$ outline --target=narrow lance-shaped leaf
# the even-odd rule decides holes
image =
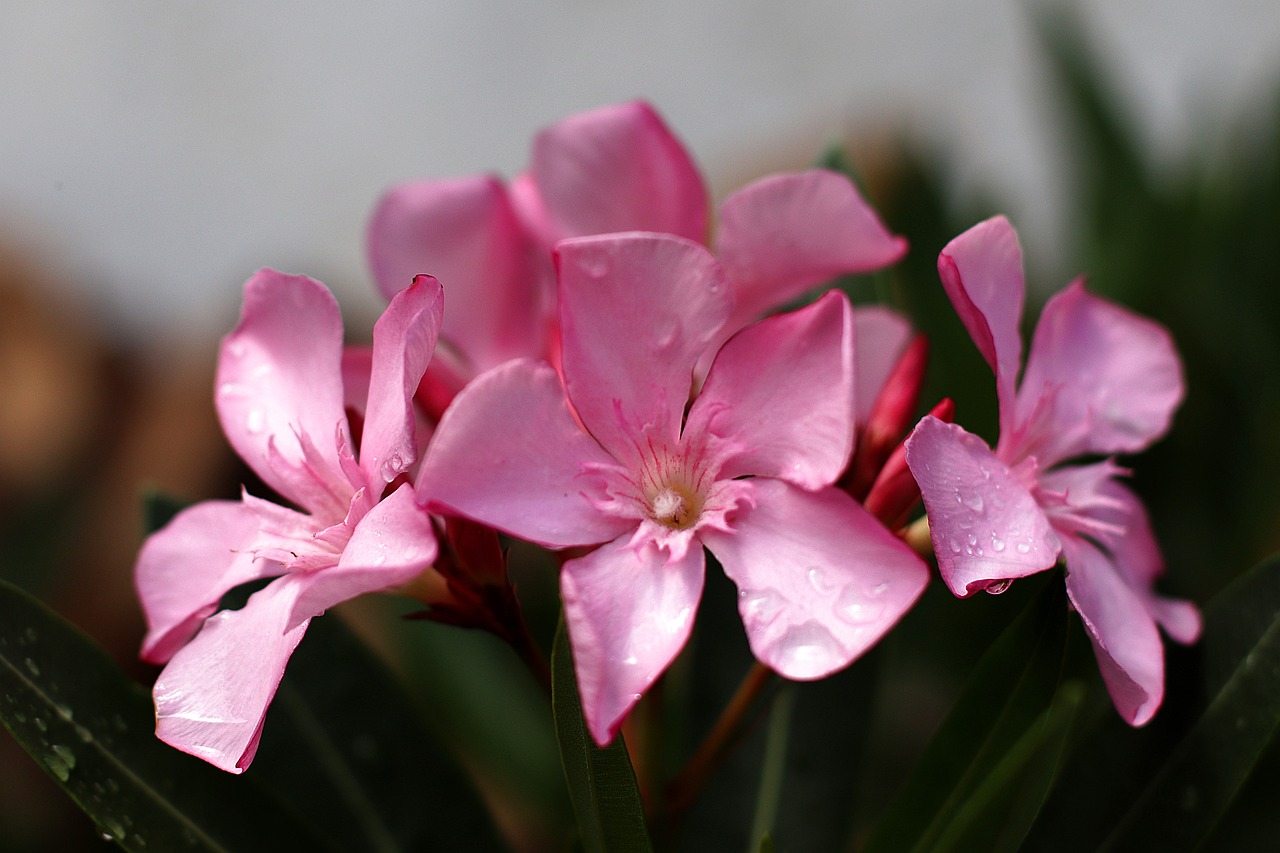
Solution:
[[[1194,849],[1212,842],[1212,832],[1275,735],[1280,722],[1280,559],[1279,555],[1263,563],[1214,598],[1204,610],[1204,628],[1199,645],[1171,659],[1165,706],[1150,726],[1137,731],[1108,716],[1076,750],[1025,844],[1027,850],[1048,851],[1151,849]],[[1198,680],[1198,690],[1188,688]]]
[[[1039,582],[1044,585],[1019,616],[984,655],[963,688],[962,693],[894,803],[890,807],[864,850],[868,853],[930,849],[960,815],[988,776],[1038,721],[1055,693],[1063,655],[1067,609],[1061,581],[1056,575]]]
[[[149,695],[128,679],[98,645],[22,590],[0,580],[0,722],[98,826],[102,834],[130,851],[271,851],[285,849],[333,849],[250,780],[230,776],[161,742],[154,737],[154,711]]]
[[[582,714],[571,652],[565,627],[562,620],[556,632],[552,655],[553,709],[565,776],[577,818],[582,846],[589,853],[626,853],[632,851],[647,853],[652,850],[644,815],[643,805],[625,744],[620,735],[605,748],[597,747],[587,731]]]
[[[504,850],[500,836],[471,782],[421,720],[414,705],[378,657],[335,617],[331,615],[313,621],[292,659],[266,723],[261,748],[250,772],[342,849],[376,851],[435,849]]]

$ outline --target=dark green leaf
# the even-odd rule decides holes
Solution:
[[[226,774],[155,739],[153,706],[146,692],[127,678],[104,651],[70,624],[16,587],[0,583],[0,722],[96,823],[103,833],[128,850],[274,851],[284,849],[331,849],[305,826],[297,822],[251,780]]]
[[[932,849],[947,832],[960,832],[957,821],[963,822],[970,811],[991,805],[982,799],[992,793],[983,787],[991,775],[1011,770],[1008,760],[1016,763],[1018,750],[1037,751],[1055,731],[1041,718],[1057,689],[1064,653],[1067,610],[1061,577],[1056,572],[1038,581],[1043,584],[1038,594],[981,659],[903,790],[885,815],[865,851],[900,851]]]
[[[582,845],[588,853],[620,853],[652,850],[644,815],[643,805],[624,741],[619,736],[605,748],[597,747],[587,730],[582,714],[570,647],[565,629],[562,622],[557,631],[552,654],[553,709],[565,776],[577,818]]]
[[[427,730],[406,694],[376,656],[335,617],[314,619],[290,663],[265,724],[261,748],[250,772],[343,850],[384,851],[432,849],[488,851],[503,848],[500,837],[469,779]]]
[[[1203,712],[1132,805],[1107,840],[1106,849],[1125,850],[1143,846],[1153,849],[1189,849],[1204,841],[1230,803],[1280,726],[1280,556],[1263,563],[1216,598],[1206,610],[1203,644],[1204,674],[1207,702]]]

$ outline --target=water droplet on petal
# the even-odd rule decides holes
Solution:
[[[819,677],[844,662],[846,656],[843,649],[832,634],[824,626],[811,621],[790,628],[774,642],[769,650],[779,672],[787,677],[804,679]]]
[[[996,581],[989,584],[985,587],[985,591],[992,595],[998,595],[1003,593],[1009,589],[1012,583],[1009,578],[1004,580]]]
[[[253,409],[247,413],[245,425],[247,430],[251,433],[259,433],[264,430],[266,422],[266,417],[264,411],[257,409]]]
[[[1031,545],[1025,541],[1023,542],[1018,542],[1015,547],[1018,553],[1023,554],[1028,554],[1031,550]]]

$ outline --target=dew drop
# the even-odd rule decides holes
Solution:
[[[265,413],[259,409],[253,409],[247,413],[245,425],[247,430],[251,433],[259,433],[264,430],[266,421]]]
[[[40,717],[34,717],[33,720],[37,728],[42,732],[46,732],[48,727],[44,719]]]
[[[949,543],[949,547],[954,554],[960,554],[962,550],[962,544],[956,539],[951,539]]]
[[[979,495],[974,495],[963,499],[963,505],[975,513],[979,514],[983,513],[985,506],[983,498]]]
[[[830,595],[835,591],[836,586],[830,582],[820,567],[810,567],[807,571],[807,577],[812,588],[821,595]]]
[[[976,534],[971,531],[967,534],[966,538],[969,545],[972,546],[976,545],[978,540]]]
[[[994,551],[998,553],[1004,551],[1006,547],[1005,541],[997,536],[993,536],[991,542],[991,546]]]
[[[878,584],[871,589],[871,595],[877,597],[883,596],[891,588],[891,584],[887,581]]]
[[[37,632],[31,627],[27,627],[24,633],[25,640],[29,643],[34,643],[38,638]]]
[[[76,759],[73,751],[68,747],[61,745],[55,745],[51,747],[55,754],[59,756],[69,769],[74,769],[76,763]]]
[[[1026,542],[1018,542],[1015,547],[1016,551],[1021,554],[1028,554],[1031,550],[1031,545]]]
[[[986,586],[985,591],[992,595],[998,595],[1003,593],[1009,589],[1013,580],[1006,579],[1004,580],[996,581]]]
[[[93,742],[93,735],[89,729],[80,725],[75,725],[75,731],[78,737],[83,743],[87,744]]]
[[[100,828],[104,836],[108,835],[112,836],[113,840],[121,840],[127,837],[127,831],[121,823],[113,819],[109,818],[104,821],[104,825]]]
[[[33,677],[38,677],[40,674],[40,670],[38,666],[34,661],[34,660],[29,657],[25,659],[24,663],[27,669]]]

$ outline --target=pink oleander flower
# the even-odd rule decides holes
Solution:
[[[534,140],[530,167],[508,186],[493,176],[408,182],[389,189],[378,202],[367,229],[368,256],[379,288],[389,299],[418,273],[433,273],[450,291],[450,309],[444,321],[441,349],[430,367],[420,399],[434,415],[474,376],[513,357],[556,358],[557,335],[551,250],[560,239],[625,231],[663,232],[705,243],[709,233],[708,192],[689,154],[648,103],[632,102],[573,115],[542,131]],[[897,261],[906,250],[905,241],[890,234],[845,176],[815,170],[764,178],[731,195],[722,205],[715,247],[735,296],[735,313],[721,328],[722,340],[747,323],[838,275],[874,270]]]
[[[263,270],[247,281],[240,324],[222,342],[216,385],[215,403],[226,436],[235,450],[265,483],[300,509],[291,509],[244,493],[241,501],[207,501],[188,508],[144,542],[135,568],[136,583],[148,624],[141,656],[166,665],[154,687],[159,738],[234,774],[247,769],[257,749],[263,720],[290,656],[314,616],[355,595],[402,585],[429,567],[438,551],[430,519],[416,504],[407,477],[417,457],[412,396],[433,351],[441,323],[442,295],[438,282],[424,275],[398,294],[375,326],[362,428],[353,433],[344,410],[343,329],[337,302],[325,287],[312,279]],[[274,577],[241,608],[214,613],[222,596],[234,586]]]
[[[834,291],[806,308],[749,325],[720,348],[702,388],[686,411],[696,365],[733,314],[733,295],[720,264],[701,245],[669,235],[635,233],[568,240],[557,247],[563,378],[546,362],[514,360],[480,376],[460,393],[441,421],[419,473],[419,498],[446,512],[460,514],[550,548],[600,546],[562,566],[561,589],[587,725],[599,744],[608,742],[634,704],[679,652],[689,635],[704,582],[705,545],[739,588],[739,609],[756,658],[790,679],[817,679],[847,665],[877,641],[915,601],[928,579],[924,562],[834,484],[849,459],[853,433],[854,331],[848,299]]]
[[[1110,459],[1089,462],[1088,458],[1140,451],[1165,433],[1184,392],[1181,365],[1171,337],[1161,326],[1087,292],[1079,279],[1050,300],[1041,314],[1020,384],[1021,342],[1019,327],[1025,293],[1021,254],[1015,231],[999,216],[973,227],[943,248],[938,265],[944,287],[974,341],[996,375],[1001,435],[995,449],[958,426],[925,417],[906,443],[906,458],[922,492],[941,576],[956,596],[1003,591],[1011,581],[1065,562],[1067,594],[1089,633],[1107,688],[1119,713],[1133,726],[1147,723],[1162,702],[1164,683],[1163,651],[1157,625],[1181,643],[1195,641],[1201,621],[1192,603],[1159,597],[1152,588],[1164,567],[1143,504],[1118,478],[1127,473]]]

